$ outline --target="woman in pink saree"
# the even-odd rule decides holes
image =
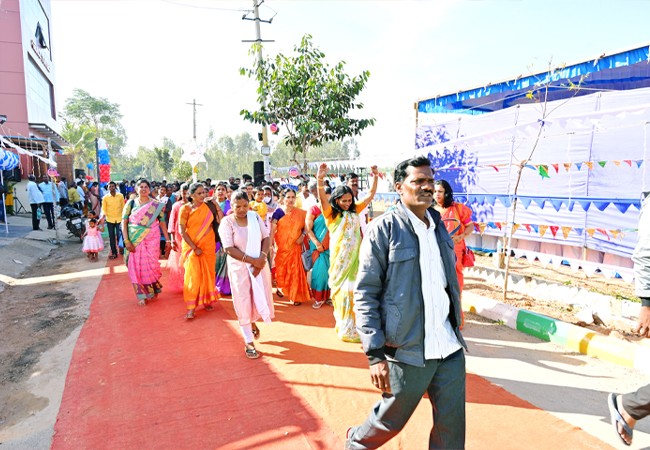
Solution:
[[[179,213],[182,206],[186,204],[189,185],[184,183],[177,194],[179,199],[172,207],[168,227],[168,231],[172,241],[172,248],[168,258],[168,267],[170,268],[169,285],[169,289],[173,291],[182,291],[183,289],[185,272],[184,267],[180,264],[182,245],[183,240],[180,233],[179,222]]]
[[[162,275],[159,259],[160,255],[160,236],[161,230],[166,239],[166,250],[171,249],[171,244],[164,218],[164,205],[149,196],[151,189],[148,180],[140,179],[136,186],[137,197],[128,201],[124,208],[122,226],[125,248],[124,260],[136,295],[139,300],[139,305],[144,306],[148,300],[155,299],[162,290],[160,279]]]

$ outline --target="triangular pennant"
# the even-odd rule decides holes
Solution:
[[[596,230],[594,229],[586,229],[587,232],[590,237],[593,238],[594,234]]]
[[[631,205],[630,203],[622,202],[613,202],[614,206],[622,213],[625,214],[625,213],[629,208]]]
[[[592,277],[597,269],[597,265],[586,261],[582,261],[581,264],[583,270],[587,276],[588,277]]]
[[[538,167],[538,171],[542,178],[550,178],[549,174],[548,173],[548,166],[546,165],[539,165]]]
[[[572,163],[563,163],[563,165],[567,172],[569,171],[571,166],[572,166]]]
[[[624,162],[626,162],[631,168],[632,166],[632,160],[624,160]]]
[[[539,225],[539,229],[540,237],[543,237],[548,228],[548,226],[546,225]]]
[[[489,167],[494,169],[495,171],[499,172],[499,170],[497,166],[495,165],[487,165],[484,167]]]
[[[583,163],[575,163],[575,164],[579,171],[580,171]]]
[[[550,226],[550,229],[553,235],[554,240],[559,229],[559,226]]]
[[[555,169],[556,173],[559,173],[559,164],[551,164],[551,166]]]
[[[584,229],[582,228],[574,227],[573,230],[574,231],[579,235],[581,236],[583,233]]]
[[[562,229],[563,235],[565,240],[567,239],[572,228],[573,227],[561,227]]]
[[[523,224],[526,229],[529,232],[527,233],[531,233],[531,225],[529,224]]]
[[[555,210],[559,212],[560,209],[564,200],[560,199],[551,198],[550,200],[549,198],[550,203],[551,203]]]
[[[580,265],[580,261],[576,260],[570,260],[568,261],[572,271],[575,275],[579,269]]]
[[[486,195],[485,197],[487,202],[491,205],[494,206],[496,198],[496,195]]]
[[[500,231],[502,227],[502,223],[500,222],[496,222],[494,223],[496,227],[497,227]]]
[[[621,231],[619,230],[609,230],[615,240],[618,237]]]
[[[543,268],[546,268],[551,261],[551,256],[547,254],[542,253],[538,253],[537,256]]]
[[[598,161],[598,163],[603,169],[607,163],[607,161]]]
[[[484,232],[487,225],[484,223],[480,223],[479,226],[479,228],[481,236],[482,236]]]
[[[533,199],[527,198],[520,198],[519,200],[521,201],[524,206],[525,209],[528,209],[529,206],[532,200]]]
[[[533,198],[533,200],[542,210],[544,207],[546,199],[544,198]]]
[[[539,231],[539,226],[535,224],[531,224],[531,226],[535,232],[536,233],[540,232]]]
[[[516,232],[520,225],[518,224],[513,224],[512,229],[513,235]]]
[[[621,231],[620,236],[620,240],[623,240],[626,234],[626,232],[625,231]]]
[[[609,234],[608,234],[607,230],[603,229],[595,229],[598,231],[603,234],[607,236],[608,240],[610,240]]]
[[[634,161],[637,165],[637,168],[640,168],[642,163],[643,163],[643,160],[636,160]]]
[[[553,267],[556,271],[559,270],[559,269],[562,264],[562,257],[558,256],[555,256],[553,260]]]
[[[588,211],[590,206],[591,206],[591,201],[589,200],[579,200],[578,202],[586,213]]]
[[[602,212],[603,211],[609,206],[610,202],[608,201],[593,201],[593,203],[597,208],[598,210]]]
[[[479,223],[474,222],[473,225],[474,223],[474,227],[476,232],[480,232]]]
[[[535,170],[537,170],[537,167],[533,165],[529,164],[526,164],[524,167]]]
[[[511,201],[509,196],[507,195],[502,195],[497,197],[500,202],[507,208],[509,208],[511,205]]]
[[[583,163],[590,169],[588,170],[593,170],[593,162],[591,161],[587,161]]]
[[[617,167],[621,167],[620,166],[621,161],[610,161],[613,162]]]

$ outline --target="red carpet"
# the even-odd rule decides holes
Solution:
[[[362,422],[379,396],[369,381],[367,360],[359,345],[340,342],[333,331],[332,307],[314,310],[309,303],[296,307],[276,297],[276,321],[272,324],[260,324],[261,338],[256,345],[265,355],[259,360],[245,359],[242,341],[230,300],[223,299],[212,314],[198,309],[196,319],[189,322],[183,319],[185,309],[181,294],[166,291],[147,307],[138,307],[124,267],[110,261],[91,308],[91,316],[81,333],[74,353],[56,426],[52,449],[266,449],[341,449],[345,428]],[[468,374],[467,412],[467,449],[504,449],[611,448],[601,441],[541,410],[474,374]],[[381,448],[408,450],[426,448],[432,422],[430,404],[424,399],[400,436]]]
[[[123,266],[118,266],[111,261],[91,306],[90,318],[81,333],[75,349],[55,430],[52,449],[222,449],[340,449],[343,445],[320,417],[295,393],[290,384],[264,360],[248,360],[244,355],[242,339],[223,323],[229,316],[218,304],[211,314],[199,309],[193,321],[184,321],[184,304],[180,293],[166,292],[147,307],[138,307]]]

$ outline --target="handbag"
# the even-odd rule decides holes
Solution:
[[[303,265],[305,272],[309,272],[312,269],[313,265],[312,251],[308,248],[307,249],[303,242],[302,246],[302,250],[301,257]]]
[[[461,260],[463,267],[473,267],[475,264],[475,256],[471,249],[470,249],[465,245],[462,255]],[[460,215],[456,204],[454,207],[454,211],[458,220],[462,224],[463,232],[464,232],[466,227],[460,220]]]

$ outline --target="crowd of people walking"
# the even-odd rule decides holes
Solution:
[[[450,185],[433,180],[433,172],[426,157],[402,162],[395,172],[396,189],[402,201],[369,224],[367,210],[377,191],[379,174],[373,166],[368,194],[360,193],[358,174],[347,174],[344,182],[332,187],[326,164],[321,164],[314,180],[295,186],[264,182],[254,185],[248,175],[213,184],[211,179],[195,183],[157,183],[142,179],[135,182],[109,183],[103,197],[94,186],[76,185],[66,191],[66,201],[84,205],[90,218],[96,211],[108,227],[111,259],[122,253],[138,303],[144,307],[162,294],[163,259],[170,273],[167,289],[183,292],[186,321],[213,310],[215,301],[230,294],[242,334],[246,358],[260,358],[254,342],[262,333],[256,322],[270,323],[275,317],[273,291],[292,305],[310,304],[315,310],[332,305],[336,335],[344,342],[361,343],[368,358],[372,383],[385,394],[362,426],[350,428],[346,435],[346,449],[375,448],[399,432],[425,391],[438,406],[434,411],[433,448],[461,448],[464,443],[464,342],[460,333],[463,319],[460,304],[465,239],[473,230],[470,210],[454,201]],[[97,236],[96,218],[87,236]],[[86,251],[96,251],[100,247],[89,242]]]

